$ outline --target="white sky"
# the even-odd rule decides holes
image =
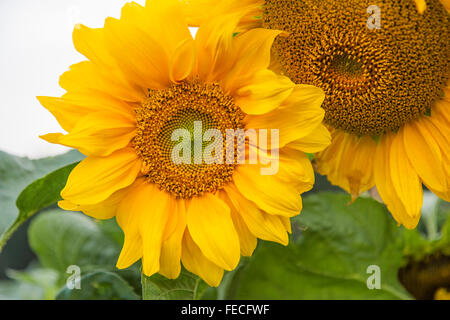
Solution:
[[[59,125],[49,112],[42,107],[35,97],[40,96],[59,96],[65,92],[58,85],[59,76],[75,63],[85,59],[75,51],[72,42],[72,31],[75,23],[82,23],[91,27],[102,27],[106,16],[119,17],[121,7],[128,1],[122,0],[0,0],[0,150],[22,156],[27,156],[35,158],[59,154],[65,151],[64,147],[52,145],[38,138],[42,134],[60,131]],[[142,4],[144,0],[135,1]]]

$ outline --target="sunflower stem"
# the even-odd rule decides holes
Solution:
[[[20,220],[22,221],[17,221],[2,234],[0,236],[0,254],[8,241],[12,236],[25,221],[26,220]]]
[[[151,281],[149,277],[147,277],[142,271],[141,273],[141,277],[142,295],[142,300],[154,300],[155,294],[155,290],[154,285]]]

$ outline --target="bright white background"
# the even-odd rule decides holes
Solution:
[[[61,131],[59,125],[50,113],[40,105],[35,96],[61,96],[64,92],[58,85],[59,76],[71,65],[85,59],[75,51],[72,42],[72,31],[75,23],[81,23],[91,27],[102,27],[105,18],[109,16],[119,18],[121,6],[130,1],[122,0],[0,0],[0,150],[22,156],[36,158],[63,153],[66,149],[60,146],[52,145],[38,138],[42,134]],[[142,4],[144,0],[135,1]]]

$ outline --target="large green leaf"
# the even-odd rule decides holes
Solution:
[[[177,279],[173,280],[168,279],[158,274],[156,274],[151,277],[142,276],[142,280],[143,298],[146,300],[195,300],[200,298],[208,287],[199,277],[183,269],[180,276]]]
[[[138,300],[139,296],[134,291],[132,287],[122,278],[118,275],[114,273],[101,271],[97,271],[86,275],[81,278],[80,289],[71,289],[66,286],[56,295],[56,300]]]
[[[308,196],[304,199],[304,208],[301,215],[295,219],[293,236],[288,247],[272,243],[263,242],[247,265],[239,270],[233,281],[232,290],[226,298],[251,299],[407,299],[412,298],[397,280],[398,269],[404,264],[403,252],[403,228],[398,228],[384,206],[371,199],[358,199],[353,205],[346,205],[349,197],[339,194],[322,193]],[[381,273],[381,289],[369,289],[366,282],[373,272],[367,269],[371,266],[379,266]]]
[[[120,252],[120,245],[115,241],[103,233],[99,225],[92,219],[80,213],[68,212],[57,209],[40,214],[31,224],[29,231],[29,241],[33,250],[38,256],[41,263],[44,267],[51,268],[59,271],[61,274],[65,274],[68,267],[72,265],[76,265],[80,267],[83,274],[98,270],[114,270],[115,264]]]
[[[57,201],[54,195],[61,189],[61,184],[67,174],[68,169],[56,172],[52,175],[29,186],[18,205],[21,210],[16,207],[16,200],[24,188],[34,181],[60,168],[81,160],[83,157],[78,151],[72,151],[60,156],[36,160],[32,160],[25,158],[19,158],[0,151],[0,236],[0,249],[15,229],[30,216],[37,211]]]

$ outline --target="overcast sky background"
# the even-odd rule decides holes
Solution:
[[[75,23],[81,23],[91,27],[102,27],[106,16],[120,18],[120,9],[127,1],[121,0],[0,0],[0,150],[17,155],[37,158],[60,154],[68,150],[63,147],[50,144],[38,138],[42,134],[61,131],[59,125],[50,113],[40,105],[35,96],[61,96],[64,92],[58,85],[59,76],[68,69],[70,65],[84,60],[83,56],[75,51],[72,41],[72,31]],[[138,0],[134,1],[143,4],[145,0]]]

